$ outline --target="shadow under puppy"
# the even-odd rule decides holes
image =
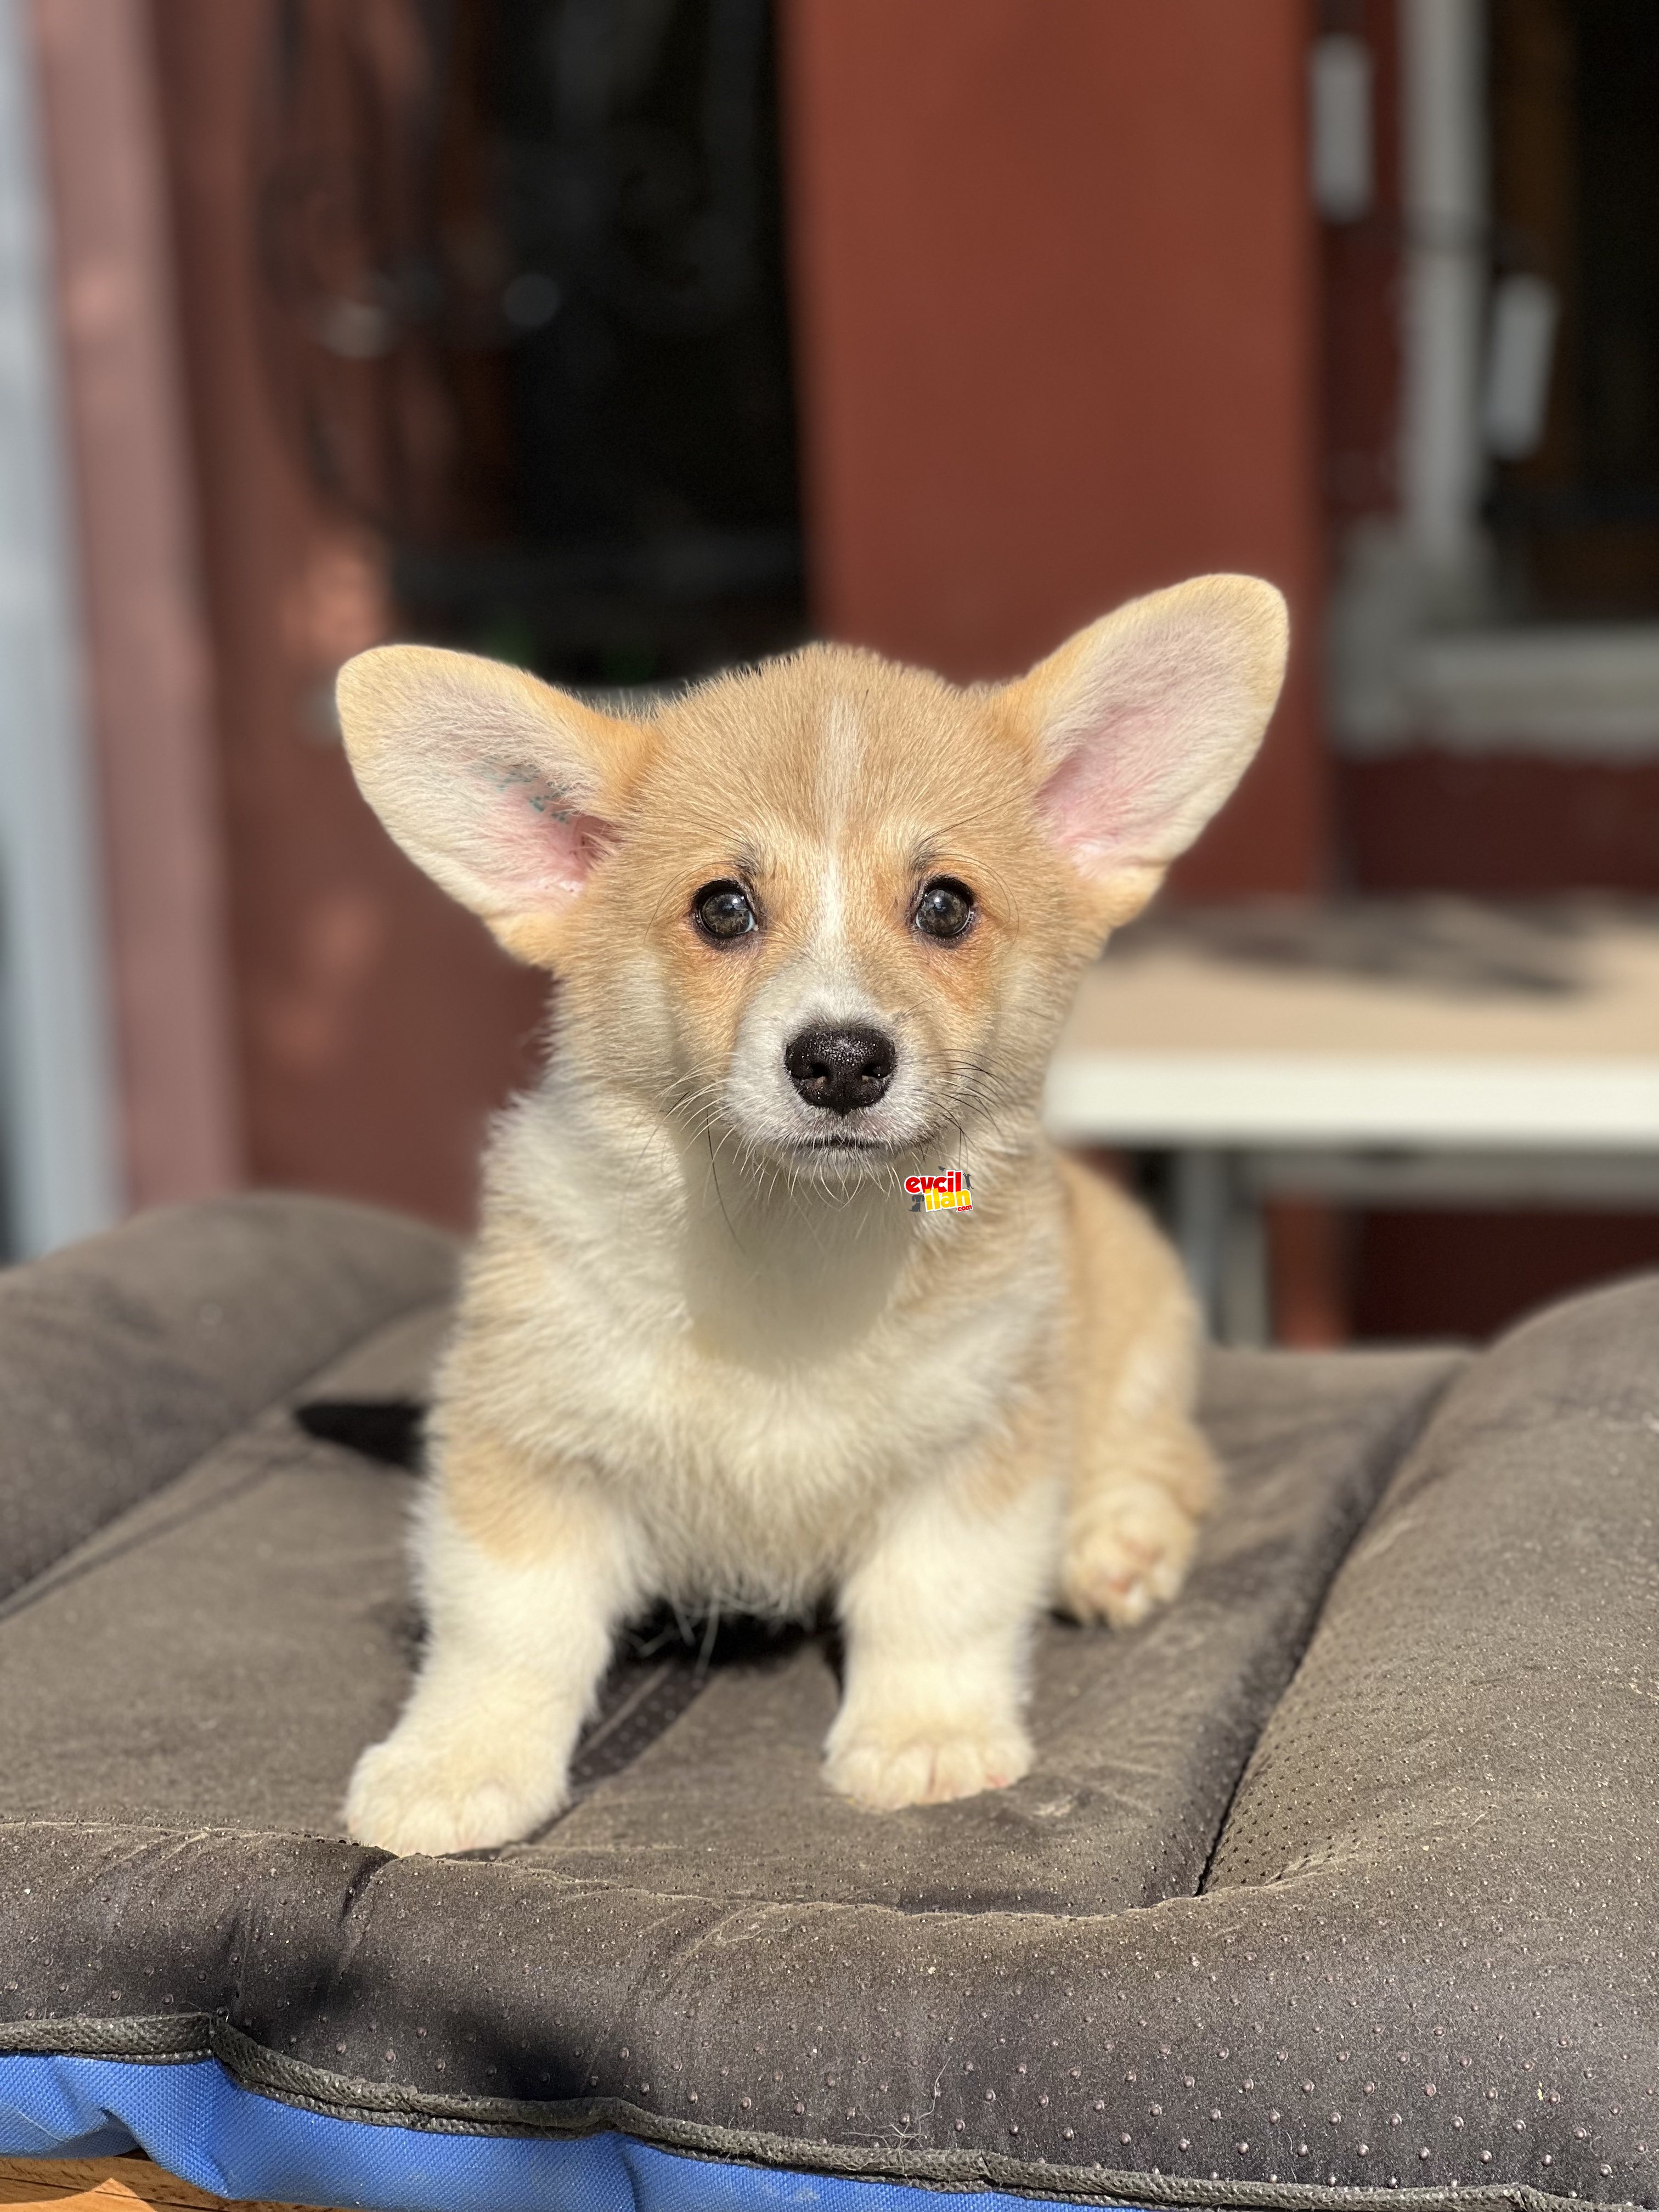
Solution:
[[[397,1851],[442,1852],[524,1837],[564,1802],[569,1758],[622,1622],[654,1599],[788,1617],[832,1601],[846,1638],[845,1692],[826,1747],[829,1783],[874,1808],[940,1801],[1014,1783],[1032,1764],[1023,1711],[1032,1624],[1056,1598],[1080,1619],[1132,1623],[1178,1589],[1217,1475],[1190,1415],[1199,1328],[1175,1255],[1132,1203],[1052,1151],[1039,1127],[1043,1073],[1082,969],[1195,836],[1254,755],[1279,689],[1287,640],[1283,600],[1264,582],[1215,575],[1136,601],[1083,631],[1018,682],[965,690],[854,649],[823,647],[712,680],[640,720],[611,719],[505,665],[431,648],[387,647],[358,656],[340,675],[340,716],[358,782],[399,844],[516,954],[559,976],[556,1039],[544,1079],[498,1122],[488,1157],[482,1226],[437,1388],[416,1554],[430,1639],[403,1717],[357,1764],[346,1806],[352,1836]],[[912,1212],[904,1177],[956,1166],[971,1176],[971,1211]]]

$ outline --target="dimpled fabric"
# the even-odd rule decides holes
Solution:
[[[17,1416],[23,1468],[58,1358],[83,1401],[86,1503],[63,1498],[0,1617],[0,2051],[214,2082],[337,2129],[338,2165],[306,2166],[303,2192],[264,2166],[263,2194],[327,2196],[365,2130],[517,2145],[608,2141],[702,2166],[1089,2202],[1352,2203],[1492,2193],[1509,2202],[1659,2199],[1659,1920],[1650,1838],[1659,1749],[1659,1384],[1651,1381],[1659,1286],[1639,1282],[1556,1310],[1485,1354],[1215,1354],[1203,1413],[1230,1468],[1229,1494],[1179,1604],[1129,1635],[1049,1626],[1037,1655],[1035,1772],[1010,1792],[889,1817],[863,1815],[823,1791],[816,1759],[835,1697],[833,1652],[813,1636],[747,1644],[712,1664],[626,1651],[606,1692],[574,1808],[530,1843],[486,1856],[399,1862],[339,1840],[337,1805],[353,1755],[395,1712],[417,1632],[404,1577],[407,1477],[295,1425],[300,1403],[417,1394],[440,1330],[451,1257],[439,1238],[385,1218],[300,1201],[281,1238],[250,1248],[246,1293],[217,1277],[216,1303],[267,1295],[271,1317],[201,1370],[168,1347],[190,1298],[89,1360],[71,1303],[30,1335],[31,1409]],[[143,1484],[106,1466],[119,1415],[172,1392]],[[148,1225],[185,1281],[214,1207]],[[503,2169],[467,2203],[584,2202],[574,2174],[545,2201]],[[113,1238],[76,1258],[94,1319]],[[28,1268],[7,1279],[14,1313],[28,1312]],[[51,1463],[60,1491],[79,1481],[73,1454]]]

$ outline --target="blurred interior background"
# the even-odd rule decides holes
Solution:
[[[1206,568],[1259,571],[1291,595],[1298,638],[1290,687],[1260,763],[1172,887],[1176,905],[1446,896],[1525,918],[1563,898],[1659,896],[1659,13],[1647,0],[0,0],[0,1066],[7,1249],[37,1251],[141,1206],[251,1182],[308,1187],[466,1222],[485,1118],[534,1063],[543,991],[396,853],[354,793],[330,704],[338,663],[380,639],[414,636],[504,656],[577,686],[664,683],[821,635],[860,641],[966,679],[1012,674],[1117,599]],[[1553,1291],[1659,1258],[1659,1210],[1635,1201],[1369,1205],[1361,1190],[1276,1194],[1264,1209],[1268,1329],[1291,1340],[1487,1331]]]

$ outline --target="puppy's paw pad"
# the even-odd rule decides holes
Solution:
[[[1029,1738],[1017,1727],[986,1730],[945,1726],[874,1729],[854,1733],[831,1748],[826,1761],[826,1776],[834,1789],[870,1809],[887,1811],[908,1806],[945,1802],[1009,1786],[1029,1772],[1033,1753]]]
[[[1062,1577],[1066,1607],[1085,1622],[1103,1619],[1116,1627],[1133,1626],[1176,1595],[1185,1578],[1197,1536],[1197,1523],[1168,1492],[1152,1484],[1133,1483],[1103,1493],[1094,1504],[1086,1521],[1071,1535]]]
[[[427,1747],[404,1745],[395,1735],[362,1753],[349,1785],[345,1808],[346,1829],[352,1840],[401,1854],[439,1856],[457,1851],[495,1847],[524,1837],[558,1809],[563,1790],[548,1785],[538,1791],[483,1770],[480,1765]]]

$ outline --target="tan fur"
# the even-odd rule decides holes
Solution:
[[[437,1393],[418,1564],[433,1638],[399,1727],[361,1762],[347,1804],[352,1834],[396,1850],[454,1850],[526,1834],[563,1802],[568,1758],[619,1622],[653,1598],[788,1615],[833,1601],[848,1644],[845,1697],[826,1751],[830,1782],[873,1807],[927,1802],[1015,1781],[1031,1764],[1022,1708],[1030,1625],[1057,1595],[1082,1618],[1132,1622],[1176,1589],[1216,1476],[1190,1417],[1197,1322],[1174,1255],[1132,1204],[1051,1152],[1038,1125],[1044,1068],[1081,968],[1224,796],[1259,740],[1283,668],[1283,605],[1267,586],[1223,577],[1143,600],[1083,633],[1018,684],[965,691],[860,653],[823,647],[704,685],[644,723],[617,724],[509,670],[418,648],[382,648],[342,672],[341,714],[359,781],[402,842],[518,952],[558,974],[557,1042],[544,1083],[503,1116],[489,1150],[482,1228]],[[876,1023],[896,1039],[899,1068],[885,1097],[842,1121],[801,1101],[782,1069],[788,1037],[815,1020]],[[732,878],[747,886],[762,925],[738,942],[712,945],[690,918],[699,887]],[[943,943],[913,925],[920,887],[942,875],[976,894],[973,928]],[[903,1176],[957,1165],[972,1175],[971,1212],[911,1213]],[[824,1150],[825,1132],[865,1132],[871,1151]]]

